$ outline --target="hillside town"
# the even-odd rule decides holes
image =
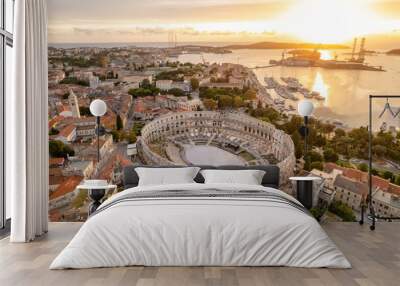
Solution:
[[[172,49],[127,47],[119,48],[57,48],[49,47],[49,120],[48,124],[50,157],[49,164],[49,180],[50,220],[55,221],[84,221],[87,217],[87,211],[90,201],[86,191],[76,188],[86,179],[104,179],[120,187],[108,193],[121,191],[123,167],[132,164],[144,164],[149,163],[141,154],[139,145],[142,128],[147,124],[171,113],[207,111],[233,111],[270,123],[276,128],[289,134],[293,145],[297,171],[305,170],[323,179],[325,186],[321,195],[322,200],[342,202],[357,216],[368,190],[366,170],[357,170],[358,165],[346,166],[335,164],[344,158],[361,157],[356,154],[346,154],[359,149],[360,155],[365,145],[350,149],[342,147],[341,141],[364,132],[346,131],[315,120],[310,123],[316,131],[310,134],[310,143],[315,147],[311,154],[312,162],[301,162],[303,143],[297,132],[302,120],[291,113],[286,113],[279,110],[265,88],[250,69],[238,64],[212,64],[205,62],[198,64],[176,62]],[[400,211],[400,188],[396,182],[396,174],[387,177],[387,170],[379,170],[374,177],[374,192],[373,202],[378,213],[384,216],[398,216]],[[245,164],[274,162],[273,155],[265,153],[270,149],[263,141],[267,135],[257,134],[253,137],[233,133],[227,134],[224,143],[236,148],[234,152],[244,154]],[[97,142],[96,120],[89,111],[90,102],[98,97],[107,103],[107,112],[101,119],[101,133]],[[162,150],[164,142],[149,145],[153,152],[169,160],[172,155]],[[197,140],[210,143],[222,134],[214,134],[212,138],[185,138],[186,141]],[[100,151],[100,161],[97,160],[97,145]],[[252,148],[244,152],[246,144]],[[276,154],[280,154],[280,150],[273,150]]]
[[[50,178],[50,217],[53,221],[86,220],[89,201],[84,190],[79,191],[76,187],[86,179],[101,178],[121,186],[122,168],[129,164],[141,162],[137,154],[135,143],[144,124],[160,116],[173,112],[195,111],[207,108],[217,109],[217,102],[212,100],[201,100],[199,89],[213,88],[243,90],[249,84],[246,69],[239,65],[226,64],[222,65],[201,65],[183,64],[169,61],[168,50],[153,48],[106,48],[85,48],[63,49],[49,48],[49,110]],[[94,98],[100,98],[107,103],[107,113],[100,119],[104,132],[97,143],[95,117],[90,114],[89,105]],[[247,104],[257,105],[257,100],[254,90],[248,99],[237,97],[236,104],[241,107]],[[101,160],[97,162],[97,148],[99,142]],[[220,106],[231,103],[220,102]]]

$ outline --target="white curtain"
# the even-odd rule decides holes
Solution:
[[[11,189],[11,231],[10,242],[28,242],[47,232],[48,227],[48,110],[47,106],[48,98],[47,63],[47,17],[46,0],[16,0],[15,5],[14,59],[15,63],[13,76],[14,80],[14,95],[6,99],[6,187]]]

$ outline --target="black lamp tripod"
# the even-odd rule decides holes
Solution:
[[[369,134],[368,145],[368,158],[369,162],[368,169],[368,191],[367,202],[372,221],[370,229],[375,231],[376,219],[391,220],[396,220],[400,219],[400,217],[383,217],[375,215],[375,210],[373,205],[372,196],[372,131],[372,104],[374,99],[386,99],[386,103],[384,109],[380,115],[381,117],[387,108],[393,117],[395,117],[400,113],[398,112],[395,114],[392,110],[388,101],[391,98],[400,98],[400,95],[369,95],[369,121],[368,130]],[[361,218],[359,222],[362,225],[364,221],[365,206],[363,201],[361,208]]]

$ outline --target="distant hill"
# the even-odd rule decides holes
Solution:
[[[385,54],[390,55],[400,55],[400,49],[394,49],[389,51]]]
[[[260,43],[246,44],[240,44],[224,46],[223,48],[228,49],[348,49],[349,47],[344,45],[334,44],[326,44],[304,43],[300,43],[280,42],[258,42]]]

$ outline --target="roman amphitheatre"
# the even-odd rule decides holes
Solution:
[[[138,154],[145,163],[151,165],[254,165],[275,164],[279,166],[281,171],[281,179],[284,183],[293,172],[295,164],[294,145],[289,135],[277,129],[271,124],[261,121],[242,113],[232,112],[197,111],[193,112],[185,112],[171,113],[160,117],[148,123],[143,127],[141,136],[137,141]]]

